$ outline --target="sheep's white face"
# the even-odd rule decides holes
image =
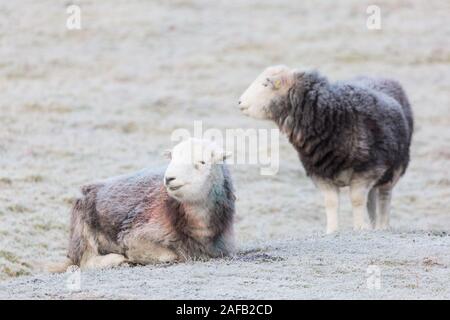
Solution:
[[[164,184],[170,196],[182,202],[194,202],[201,201],[209,192],[214,182],[216,165],[223,162],[227,155],[223,150],[219,148],[211,141],[191,138],[184,141],[175,146],[170,153],[171,160],[165,173],[164,180]]]
[[[286,66],[281,65],[279,66],[272,66],[265,69],[247,89],[242,95],[239,100],[239,107],[244,114],[254,118],[263,119],[270,119],[271,117],[269,107],[271,101],[277,97],[285,95],[292,85],[294,72]]]

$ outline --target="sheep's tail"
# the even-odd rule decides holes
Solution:
[[[410,104],[408,99],[405,94],[404,99],[402,105],[403,111],[409,126],[410,140],[414,130],[414,125],[413,112]]]
[[[66,259],[65,261],[55,263],[51,263],[46,266],[47,271],[51,273],[62,273],[66,272],[67,268],[72,265],[73,265],[73,263],[70,259]]]
[[[413,113],[410,102],[404,89],[400,83],[394,80],[384,80],[387,81],[387,88],[384,89],[386,93],[395,99],[401,105],[403,112],[408,124],[409,136],[410,140],[414,130],[414,126]]]
[[[414,126],[413,113],[409,100],[405,91],[402,86],[398,81],[386,78],[377,78],[361,77],[357,77],[356,80],[360,83],[362,83],[368,87],[386,94],[396,100],[401,106],[404,115],[407,121],[410,140],[414,130]]]

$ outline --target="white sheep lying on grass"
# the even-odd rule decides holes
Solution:
[[[182,261],[189,259],[198,259],[227,256],[233,251],[233,217],[235,212],[233,186],[227,167],[223,162],[226,158],[225,153],[210,141],[195,139],[189,139],[175,146],[171,154],[171,159],[165,173],[146,170],[130,175],[121,176],[82,187],[83,197],[77,200],[72,211],[68,256],[69,260],[65,267],[71,264],[79,265],[82,269],[115,267],[125,262],[141,264]]]

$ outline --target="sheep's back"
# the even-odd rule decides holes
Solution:
[[[348,149],[349,154],[356,155],[356,161],[352,167],[357,171],[365,171],[371,168],[382,166],[390,171],[407,167],[409,160],[409,151],[412,129],[412,117],[408,100],[400,85],[394,80],[370,78],[359,78],[355,80],[338,84],[335,89],[336,97],[339,105],[344,106],[352,116],[352,130],[346,136],[351,142],[352,147]],[[360,153],[363,157],[357,157]]]
[[[345,170],[351,169],[355,172],[362,172],[375,168],[383,167],[389,170],[397,168],[401,166],[405,168],[409,160],[410,129],[409,120],[400,101],[406,102],[405,107],[409,110],[409,105],[400,86],[385,80],[377,80],[370,78],[362,78],[332,83],[323,80],[315,73],[307,75],[310,82],[303,80],[298,82],[298,86],[291,89],[290,101],[299,111],[294,112],[292,116],[297,117],[294,127],[285,129],[286,121],[277,120],[299,153],[300,158],[308,175],[312,175],[324,178],[333,179]],[[307,90],[302,89],[305,83],[309,83]]]
[[[163,170],[152,170],[146,169],[133,174],[114,177],[96,184],[96,228],[100,230],[110,238],[110,240],[116,241],[119,233],[123,230],[124,226],[131,223],[137,215],[145,211],[146,206],[152,205],[146,199],[160,190],[163,183]]]
[[[402,112],[407,121],[408,126],[409,136],[411,137],[413,130],[414,125],[413,120],[413,115],[409,101],[405,92],[403,88],[399,82],[392,79],[385,78],[363,77],[359,77],[354,79],[356,84],[362,86],[372,89],[382,94],[384,94],[392,98],[399,103]]]

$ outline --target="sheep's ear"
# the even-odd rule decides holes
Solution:
[[[170,149],[165,149],[167,150],[164,150],[162,154],[164,158],[171,160],[172,156],[172,153]]]
[[[225,161],[227,159],[231,158],[232,154],[232,152],[226,151],[224,151],[222,156],[222,160]]]
[[[224,161],[232,156],[232,153],[227,151],[221,150],[219,151],[215,151],[213,154],[213,159],[215,163],[219,163],[224,162]]]
[[[292,72],[293,75],[296,76],[303,77],[305,75],[305,71],[304,71],[300,69],[293,69]]]

